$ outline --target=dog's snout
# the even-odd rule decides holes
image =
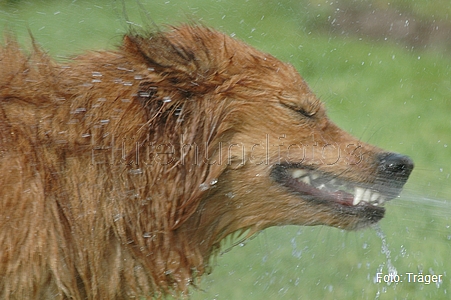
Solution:
[[[384,177],[394,179],[396,178],[401,179],[407,179],[414,168],[414,164],[411,158],[405,155],[394,153],[385,153],[379,156],[379,173],[384,175]]]

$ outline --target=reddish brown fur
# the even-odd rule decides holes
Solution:
[[[127,35],[122,46],[118,51],[91,52],[65,63],[56,63],[37,48],[27,57],[10,37],[0,52],[0,292],[1,299],[112,299],[186,294],[188,287],[208,269],[209,258],[218,249],[221,239],[239,230],[251,234],[268,227],[287,224],[310,225],[321,224],[352,229],[372,222],[357,214],[340,213],[332,207],[309,203],[270,179],[271,166],[281,158],[293,160],[354,182],[375,183],[378,166],[374,159],[382,150],[356,140],[329,121],[322,106],[293,67],[220,33],[199,26],[185,26],[145,36]],[[300,152],[287,153],[287,145],[300,143],[320,149],[332,145],[343,149],[343,158],[336,161],[333,151],[307,153],[302,159]],[[315,112],[313,119],[304,115]]]

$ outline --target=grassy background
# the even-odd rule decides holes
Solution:
[[[326,102],[331,118],[342,127],[361,139],[388,149],[410,155],[416,163],[416,168],[400,199],[389,203],[386,216],[380,225],[390,252],[391,262],[400,274],[421,272],[432,274],[443,274],[444,281],[440,284],[401,283],[395,284],[375,283],[374,278],[378,269],[387,274],[387,255],[383,251],[383,241],[374,230],[347,232],[325,227],[294,227],[272,228],[261,233],[242,247],[238,245],[216,259],[214,272],[204,278],[199,290],[193,290],[192,299],[448,299],[451,292],[451,230],[450,226],[451,204],[450,164],[451,160],[451,79],[450,75],[451,53],[439,48],[430,47],[423,51],[408,49],[395,42],[377,42],[364,38],[337,36],[318,29],[317,25],[327,19],[333,8],[329,1],[252,0],[142,1],[142,8],[134,1],[0,1],[0,28],[7,27],[15,33],[26,49],[30,42],[28,28],[35,38],[50,54],[59,59],[90,49],[110,48],[120,43],[122,34],[128,29],[127,20],[138,26],[148,27],[152,24],[149,15],[156,24],[177,24],[181,22],[194,21],[213,26],[295,65],[314,91]],[[361,5],[376,4],[380,6],[389,5],[414,12],[424,18],[447,19],[451,7],[447,1],[376,1],[357,1]]]

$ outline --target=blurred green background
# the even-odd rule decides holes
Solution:
[[[236,37],[295,66],[316,94],[326,102],[330,117],[340,126],[364,141],[411,156],[417,165],[401,197],[387,204],[387,213],[380,226],[385,239],[374,229],[348,233],[328,227],[285,227],[268,229],[243,245],[239,244],[216,258],[214,272],[203,279],[199,289],[192,289],[192,299],[449,299],[451,278],[451,183],[451,107],[450,90],[451,40],[450,21],[451,5],[448,0],[338,1],[314,0],[230,0],[177,1],[171,0],[109,1],[79,0],[48,1],[0,0],[0,29],[13,31],[25,49],[30,49],[31,41],[28,29],[39,44],[55,58],[62,60],[88,49],[114,48],[130,26],[148,28],[154,23],[159,25],[197,22],[212,26]],[[399,274],[413,273],[442,274],[444,281],[439,284],[407,283],[390,284],[374,282],[377,271],[388,273],[388,256]],[[230,249],[230,241],[225,243],[224,249]]]

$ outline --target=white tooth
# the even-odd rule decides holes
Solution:
[[[294,178],[298,178],[303,176],[307,174],[307,171],[299,169],[297,169],[292,172],[292,177]]]
[[[301,181],[309,185],[311,184],[309,176],[306,176],[302,178],[301,177]]]
[[[362,200],[366,202],[370,202],[371,195],[371,191],[370,189],[366,189],[364,192],[363,196],[362,197],[363,199]]]
[[[358,204],[362,201],[362,197],[365,190],[362,188],[356,187],[354,190],[354,196],[353,205],[357,205]]]
[[[376,192],[374,193],[373,193],[370,199],[370,202],[374,202],[377,203],[377,201],[380,196],[380,194]]]

